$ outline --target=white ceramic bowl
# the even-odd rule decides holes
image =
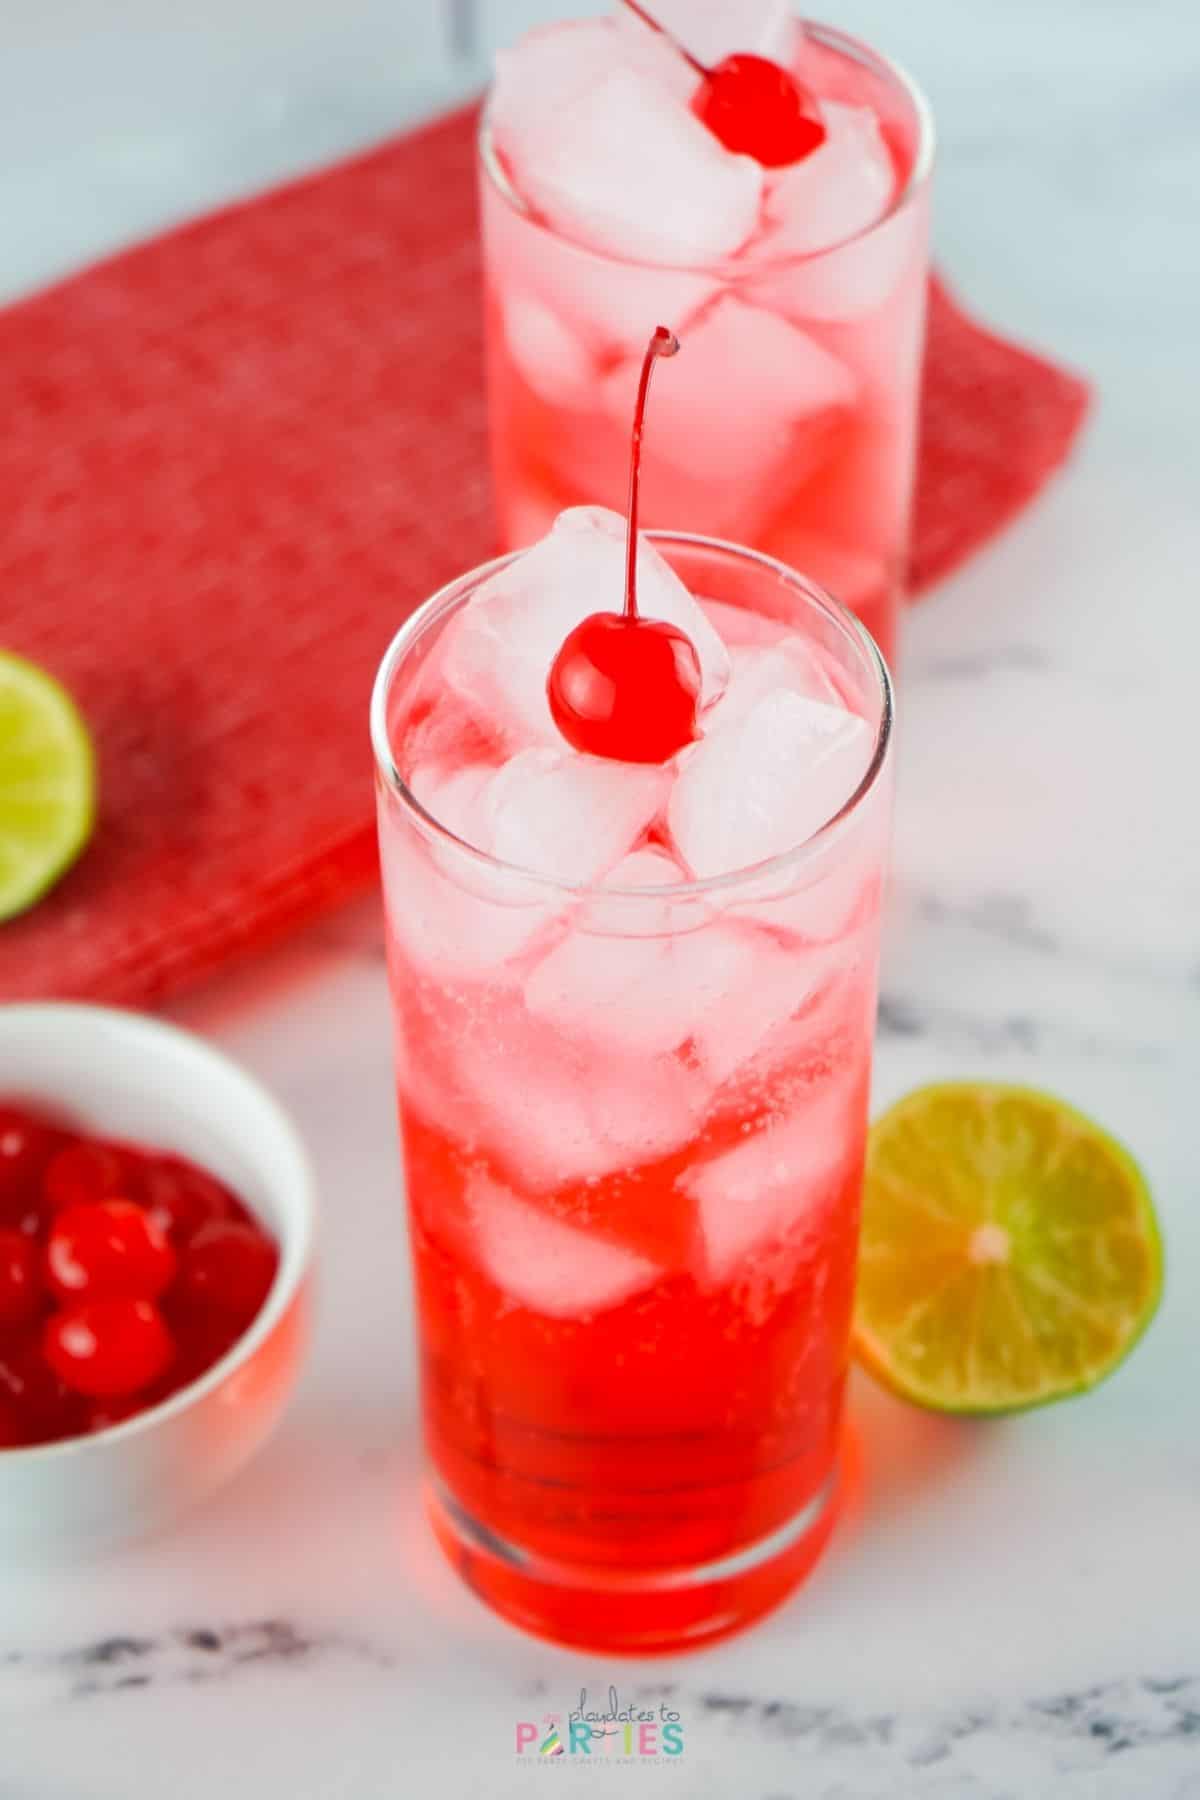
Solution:
[[[280,1264],[269,1298],[243,1337],[201,1379],[141,1416],[97,1434],[38,1447],[0,1451],[0,1578],[5,1561],[75,1557],[157,1530],[230,1477],[260,1446],[276,1422],[294,1382],[306,1337],[315,1200],[312,1172],[301,1141],[277,1103],[235,1064],[194,1036],[144,1016],[105,1008],[67,1004],[0,1005],[0,1095],[58,1110],[101,1135],[144,1143],[183,1155],[227,1182],[271,1229],[280,1246]]]

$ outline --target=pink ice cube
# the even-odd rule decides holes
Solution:
[[[830,1081],[786,1119],[757,1130],[733,1150],[687,1171],[680,1184],[697,1202],[708,1276],[716,1283],[730,1279],[754,1253],[772,1240],[803,1226],[816,1227],[822,1208],[836,1196],[839,1179],[861,1126],[854,1116],[855,1092],[846,1081]]]
[[[511,178],[526,202],[555,228],[591,246],[629,259],[696,267],[718,262],[735,254],[757,227],[763,183],[763,169],[750,158],[729,153],[691,112],[641,69],[618,65],[602,72],[534,131],[511,129],[506,110],[495,112],[496,141],[508,160]]]
[[[819,468],[855,401],[857,382],[849,369],[810,337],[775,314],[726,295],[682,332],[678,365],[657,382],[645,430],[644,502],[648,510],[682,528],[717,532],[736,525],[742,535],[751,523],[777,510],[807,474]],[[615,422],[631,418],[641,359],[631,357],[608,375],[603,388],[606,411]]]
[[[880,220],[893,198],[896,180],[894,166],[873,110],[825,100],[820,107],[827,131],[826,141],[807,158],[771,176],[765,204],[769,230],[755,246],[756,253],[776,258],[814,253],[844,242]]]
[[[781,687],[763,697],[751,712],[722,729],[718,704],[702,742],[685,752],[668,808],[669,829],[681,858],[697,876],[708,877],[748,868],[802,845],[841,810],[859,785],[873,754],[874,735],[863,719],[843,709]]]
[[[488,1276],[511,1301],[553,1318],[581,1317],[614,1305],[653,1283],[660,1271],[648,1258],[554,1218],[481,1174],[472,1181],[466,1200],[473,1220],[475,1250]]]

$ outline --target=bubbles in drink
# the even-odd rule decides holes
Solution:
[[[820,1228],[822,1209],[838,1200],[848,1152],[860,1130],[853,1084],[846,1081],[824,1088],[809,1106],[796,1106],[782,1123],[769,1118],[734,1148],[691,1169],[680,1178],[683,1189],[697,1201],[706,1277],[717,1284],[729,1280],[763,1244],[801,1229],[814,1233]]]

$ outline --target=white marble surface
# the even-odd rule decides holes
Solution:
[[[751,1635],[690,1659],[618,1664],[554,1651],[509,1631],[461,1590],[433,1552],[419,1517],[410,1313],[391,1109],[387,1008],[374,908],[366,904],[173,1010],[259,1071],[305,1125],[325,1190],[324,1299],[311,1365],[286,1427],[255,1467],[173,1537],[57,1578],[0,1570],[0,1795],[6,1800],[178,1800],[524,1796],[539,1781],[589,1793],[671,1792],[695,1800],[1195,1800],[1200,1793],[1199,1221],[1194,1128],[1200,1035],[1200,846],[1194,790],[1200,540],[1196,496],[1200,18],[1191,0],[1026,0],[969,9],[953,0],[848,0],[836,13],[918,69],[936,101],[942,130],[939,237],[944,264],[989,317],[1069,356],[1098,379],[1100,406],[1080,458],[1041,505],[996,547],[918,608],[907,639],[897,877],[877,1059],[880,1102],[929,1077],[985,1073],[1055,1088],[1123,1134],[1149,1169],[1167,1229],[1170,1287],[1152,1336],[1108,1387],[1085,1402],[981,1429],[915,1413],[861,1384],[853,1399],[868,1458],[865,1500],[804,1592]],[[370,139],[461,86],[432,7],[350,0],[342,8],[50,1],[0,19],[0,288],[13,294],[179,215]],[[685,1755],[636,1767],[521,1766],[513,1726],[612,1684],[626,1697],[668,1690],[685,1728]],[[495,36],[547,7],[482,2],[481,25]]]

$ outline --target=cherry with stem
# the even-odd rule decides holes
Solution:
[[[785,67],[752,53],[735,53],[711,68],[694,56],[637,0],[624,0],[624,4],[644,25],[667,40],[701,79],[692,103],[692,110],[728,150],[749,155],[766,167],[784,167],[803,160],[825,142],[826,131],[816,99]]]
[[[638,526],[642,438],[650,380],[658,357],[675,355],[680,347],[677,337],[660,325],[651,337],[643,363],[636,398],[632,434],[623,610],[591,614],[569,633],[553,663],[546,687],[550,708],[560,732],[576,751],[636,763],[663,763],[694,739],[701,682],[699,661],[694,645],[678,627],[640,615],[637,598]]]

